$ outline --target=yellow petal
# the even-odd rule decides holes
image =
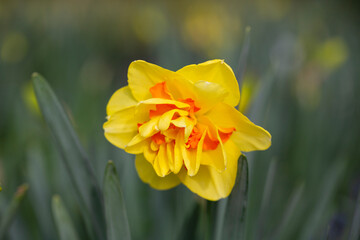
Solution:
[[[177,135],[176,137],[174,149],[174,168],[173,172],[176,174],[181,170],[183,163],[182,151],[182,147],[184,144],[184,134],[183,130],[179,130]]]
[[[191,97],[193,97],[189,95],[189,88],[186,92],[186,86],[191,87],[191,82],[187,81],[184,77],[177,73],[163,68],[154,64],[153,64],[140,60],[131,63],[128,70],[128,80],[129,86],[133,95],[135,99],[139,101],[151,98],[152,97],[149,91],[149,89],[158,83],[165,81],[169,90],[175,99],[182,98],[187,94]]]
[[[160,117],[154,117],[147,122],[140,126],[139,129],[138,129],[141,136],[147,138],[145,137],[150,137],[156,133],[160,131],[159,130],[157,127],[158,123]]]
[[[202,165],[206,165],[211,167],[215,169],[219,172],[223,172],[225,169],[225,158],[223,149],[222,145],[219,144],[215,150],[203,151],[202,155],[201,164]]]
[[[235,182],[237,171],[238,159],[241,153],[235,144],[229,139],[224,145],[225,150],[227,155],[228,163],[226,168],[223,172],[219,173],[216,169],[209,166],[201,166],[197,174],[192,177],[187,174],[184,168],[179,172],[178,176],[182,183],[188,187],[191,191],[206,199],[214,201],[218,200],[221,198],[226,198],[230,194]]]
[[[150,95],[149,89],[156,84],[165,81],[166,77],[172,72],[153,64],[140,60],[131,63],[128,70],[128,83],[133,95],[135,99],[139,101],[151,98],[151,93]]]
[[[208,128],[208,132],[213,138],[217,138],[219,142],[219,144],[215,150],[211,150],[205,151],[203,152],[203,156],[201,160],[201,164],[210,166],[216,169],[217,171],[222,172],[224,171],[227,163],[227,159],[223,144],[219,135],[218,130],[212,121],[206,116],[202,116],[198,118],[198,121],[202,124],[206,125]]]
[[[166,144],[166,152],[169,165],[170,170],[173,171],[174,171],[175,167],[174,158],[174,149],[175,145],[173,140],[172,142]]]
[[[189,106],[189,104],[173,100],[158,98],[151,98],[140,102],[140,104],[147,104],[151,105],[162,104],[172,104],[178,107],[179,108],[188,108]]]
[[[231,68],[222,60],[213,60],[198,64],[194,64],[186,66],[176,72],[194,82],[202,80],[204,81],[217,83],[225,89],[226,89],[229,94],[226,96],[224,102],[232,106],[236,106],[240,99],[240,93],[238,83],[234,74]]]
[[[201,81],[201,80],[194,83],[194,88],[196,92],[196,99],[195,99],[197,106],[201,107],[199,111],[198,110],[197,115],[201,115],[205,113],[210,109],[216,104],[220,102],[223,102],[228,92],[227,90],[217,83],[210,82],[206,81]]]
[[[187,116],[188,114],[188,112],[184,110],[174,109],[165,113],[160,117],[158,125],[158,128],[163,131],[167,130],[169,127],[172,119],[175,113],[177,113],[181,116]]]
[[[135,118],[137,122],[141,123],[145,122],[149,120],[149,111],[155,109],[155,105],[159,105],[168,104],[174,105],[179,108],[190,108],[189,104],[173,100],[164,99],[158,98],[152,98],[140,102],[137,104],[135,113],[134,118]]]
[[[110,99],[108,104],[107,107],[107,115],[109,116],[120,110],[130,107],[134,106],[138,103],[137,102],[133,96],[129,87],[127,86],[122,88],[121,88],[114,93]]]
[[[187,117],[180,117],[176,119],[171,121],[171,123],[175,125],[176,127],[180,128],[184,128],[185,134],[184,133],[185,141],[187,141],[193,129],[195,124],[196,124],[196,121]]]
[[[150,144],[151,139],[148,139],[144,137],[139,134],[138,134],[126,145],[124,150],[129,153],[134,154],[139,154],[144,152],[144,148],[145,146]]]
[[[172,173],[164,177],[160,177],[156,174],[154,169],[152,165],[145,159],[143,155],[137,155],[135,161],[135,163],[136,169],[140,178],[143,182],[147,183],[152,187],[159,190],[164,190],[172,188],[180,184],[180,181],[176,175]]]
[[[144,153],[143,153],[145,158],[149,163],[153,164],[155,159],[157,155],[157,151],[155,151],[151,149],[150,144],[149,145],[145,145],[144,148]],[[152,144],[152,141],[151,142]]]
[[[228,105],[223,103],[219,103],[210,110],[206,115],[217,127],[235,127],[236,131],[232,134],[231,138],[241,151],[245,151],[264,150],[270,147],[271,143],[271,136],[268,131],[259,126],[258,126],[253,123],[245,116],[234,108]]]
[[[202,157],[202,152],[203,144],[205,137],[206,133],[206,129],[202,135],[201,139],[199,140],[198,145],[196,149],[188,149],[185,147],[185,143],[181,143],[182,156],[183,156],[185,167],[186,165],[187,171],[189,176],[193,176],[197,174],[198,173]]]
[[[166,151],[166,146],[165,144],[161,144],[157,155],[155,158],[153,165],[154,169],[156,173],[159,177],[163,177],[169,174],[170,173],[170,169]]]
[[[114,145],[118,147],[123,149],[133,138],[137,133],[137,124],[134,120],[135,107],[131,107],[116,112],[115,114],[111,115],[107,122],[105,122],[103,126],[106,139]]]

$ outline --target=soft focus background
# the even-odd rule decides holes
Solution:
[[[163,192],[155,191],[138,179],[132,157],[107,142],[103,135],[102,125],[105,120],[107,102],[115,90],[127,84],[127,68],[133,60],[142,59],[173,70],[186,65],[216,58],[224,59],[234,70],[240,80],[241,98],[240,109],[255,123],[267,129],[272,135],[273,146],[267,151],[247,154],[250,167],[249,192],[246,215],[246,239],[269,239],[277,234],[288,239],[347,239],[351,225],[360,185],[360,81],[359,8],[355,1],[292,1],[288,0],[222,1],[185,0],[181,1],[91,1],[0,0],[0,187],[0,219],[8,207],[17,187],[23,183],[29,183],[29,189],[9,230],[8,239],[57,239],[57,234],[51,211],[51,198],[55,193],[61,196],[83,239],[88,239],[77,203],[74,199],[74,190],[49,131],[39,111],[30,80],[32,72],[39,72],[47,79],[67,111],[83,145],[91,157],[99,183],[102,183],[106,163],[111,158],[116,164],[121,180],[133,239],[172,239],[184,214],[191,210],[191,203],[200,200],[183,187]],[[249,50],[245,68],[239,69],[239,65],[247,26],[251,27]],[[286,229],[281,228],[286,222]]]

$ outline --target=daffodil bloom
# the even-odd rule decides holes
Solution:
[[[139,60],[131,63],[128,70],[128,85],[116,91],[111,98],[107,106],[107,121],[104,125],[105,137],[113,144],[131,154],[136,154],[135,164],[138,174],[142,181],[156,189],[163,190],[172,188],[181,183],[188,187],[191,191],[208,200],[216,200],[227,197],[230,193],[234,185],[237,172],[238,159],[242,151],[265,150],[271,145],[271,136],[266,130],[254,124],[246,117],[234,108],[240,101],[239,86],[232,70],[223,60],[212,60],[196,65],[189,65],[175,72],[160,67],[156,65]]]

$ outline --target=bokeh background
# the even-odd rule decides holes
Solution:
[[[241,109],[253,122],[266,128],[272,135],[272,146],[269,151],[247,154],[250,167],[249,192],[246,215],[246,239],[270,239],[278,234],[284,239],[346,239],[349,233],[360,187],[360,84],[359,5],[354,1],[292,1],[288,0],[220,1],[191,0],[177,1],[97,1],[87,0],[43,1],[0,0],[0,187],[0,217],[6,210],[18,186],[24,183],[29,183],[29,189],[6,236],[10,239],[57,239],[57,234],[51,211],[51,197],[56,193],[62,197],[83,239],[87,239],[72,185],[37,105],[30,79],[32,72],[39,72],[46,78],[63,104],[93,163],[99,183],[102,183],[106,163],[111,158],[116,164],[121,179],[133,239],[172,239],[182,217],[198,199],[184,187],[162,192],[155,191],[139,180],[134,167],[133,158],[107,142],[103,135],[102,125],[105,120],[107,102],[114,91],[127,84],[127,68],[133,60],[142,59],[176,71],[183,66],[216,58],[224,59],[235,71],[241,87]],[[284,219],[288,214],[287,228],[283,230]]]

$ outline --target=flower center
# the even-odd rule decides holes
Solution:
[[[166,82],[156,83],[153,87],[152,86],[149,90],[153,98],[165,99],[179,102],[187,104],[186,107],[179,107],[174,104],[169,104],[167,100],[162,104],[155,104],[155,107],[149,111],[149,121],[138,125],[139,133],[144,136],[151,135],[152,145],[155,150],[159,148],[159,146],[165,143],[175,143],[177,141],[182,141],[188,150],[197,149],[200,141],[203,137],[202,150],[204,151],[216,149],[221,142],[224,143],[229,139],[235,129],[236,128],[218,128],[210,123],[203,123],[198,121],[196,114],[201,108],[197,106],[195,102],[192,98],[180,99],[174,99],[174,98],[167,88]],[[179,139],[180,135],[183,139]]]

